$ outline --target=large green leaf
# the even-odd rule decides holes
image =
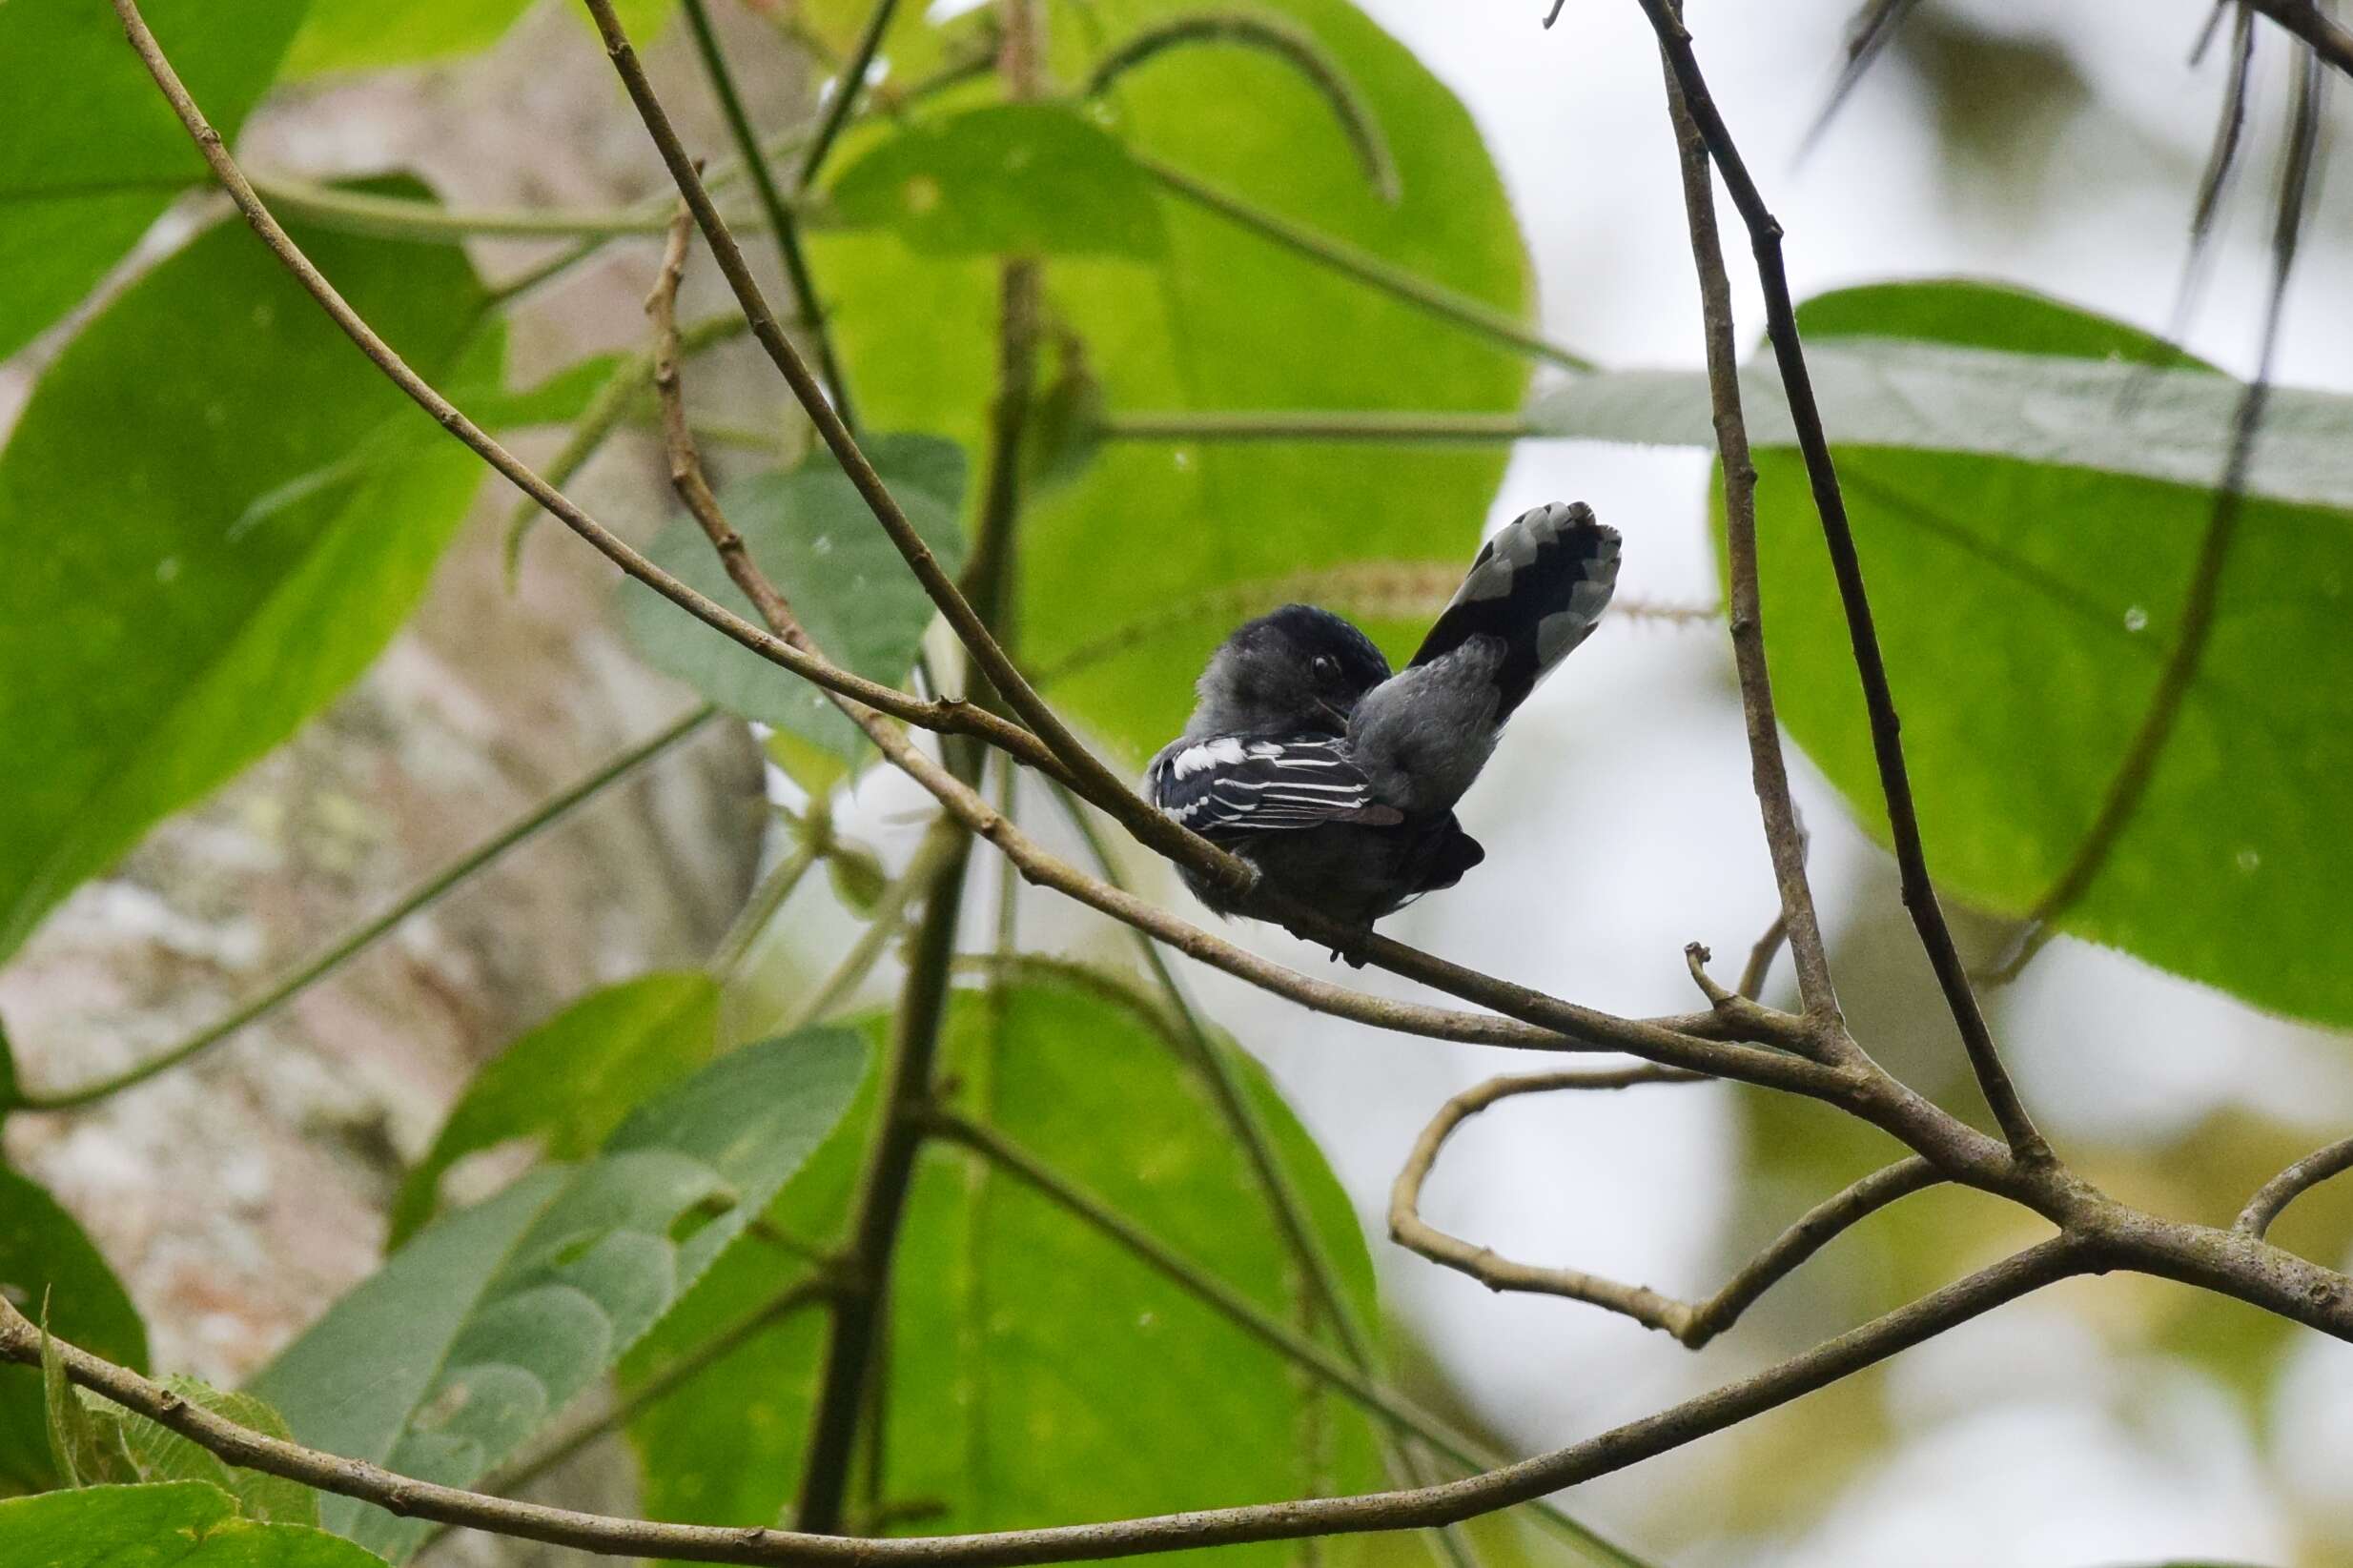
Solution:
[[[914,252],[948,256],[999,254],[1161,255],[1166,250],[1166,233],[1151,183],[1119,140],[1066,105],[1000,103],[914,121],[849,165],[832,185],[829,194],[840,216],[851,226],[888,228]]]
[[[1467,561],[1503,467],[1501,449],[1233,444],[1192,448],[1112,443],[1081,477],[1024,511],[1019,641],[1042,666],[1115,626],[1225,584],[1366,559]],[[1119,79],[1110,129],[1139,149],[1294,220],[1510,312],[1526,306],[1529,269],[1500,182],[1468,114],[1408,51],[1343,0],[1285,0],[1263,9],[1311,35],[1353,82],[1397,153],[1403,195],[1392,206],[1372,188],[1326,97],[1289,65],[1255,49],[1207,45],[1160,55]],[[1047,301],[1059,322],[1077,334],[1113,409],[1356,408],[1506,412],[1520,403],[1529,372],[1516,354],[1173,197],[1162,197],[1168,256],[1153,268],[1116,259],[1055,258],[1047,270]],[[863,413],[879,425],[941,431],[980,451],[994,375],[995,270],[992,263],[923,256],[892,234],[829,234],[809,236]],[[1227,627],[1203,621],[1174,626],[1054,686],[1053,694],[1102,732],[1139,752],[1159,744],[1179,725],[1199,663]],[[1063,81],[1085,80],[1093,61],[1143,27],[1196,9],[1174,0],[1107,0],[1053,7],[1054,71]],[[1403,628],[1374,627],[1400,644]]]
[[[534,1139],[543,1159],[566,1161],[586,1157],[642,1101],[709,1061],[717,1048],[719,987],[700,970],[651,974],[589,993],[520,1037],[478,1073],[450,1113],[429,1151],[403,1181],[392,1208],[388,1247],[398,1248],[433,1215],[439,1206],[440,1179],[463,1156],[515,1139]]]
[[[245,1518],[268,1522],[317,1525],[319,1494],[301,1483],[256,1470],[232,1467],[201,1446],[144,1415],[133,1413],[87,1391],[80,1391],[83,1404],[120,1454],[127,1479],[146,1482],[204,1481],[229,1494]],[[280,1414],[251,1394],[223,1392],[194,1378],[174,1376],[163,1380],[165,1388],[185,1401],[253,1431],[282,1439],[292,1436]]]
[[[587,1164],[539,1170],[490,1200],[431,1225],[265,1369],[254,1389],[282,1411],[299,1441],[335,1453],[375,1460],[407,1475],[464,1486],[509,1455],[602,1375],[658,1320],[767,1205],[839,1119],[859,1081],[866,1053],[859,1036],[840,1029],[811,1029],[727,1055],[636,1111]],[[322,1506],[326,1525],[397,1560],[415,1551],[431,1528],[345,1497]]]
[[[946,1511],[908,1527],[931,1533],[1060,1522],[1374,1487],[1381,1473],[1364,1421],[1217,1314],[1030,1189],[936,1146],[923,1156],[895,1260],[888,1499],[936,1498]],[[951,1008],[946,1063],[965,1104],[1274,1314],[1296,1321],[1299,1285],[1246,1164],[1201,1093],[1142,1014],[1090,989],[1052,981],[1003,991],[1001,1032],[992,1039],[992,1004],[979,993],[959,993]],[[803,1449],[820,1327],[806,1317],[766,1331],[658,1403],[631,1431],[645,1459],[645,1502],[658,1517],[772,1524],[788,1500]],[[1371,1268],[1352,1210],[1311,1142],[1255,1068],[1247,1082],[1361,1318],[1374,1322]],[[624,1379],[651,1375],[772,1293],[796,1265],[747,1248],[731,1256],[624,1368]],[[785,1194],[771,1216],[787,1232],[820,1238],[840,1226],[869,1117],[854,1117]],[[1288,1547],[1243,1548],[1232,1560],[1291,1561]]]
[[[72,1217],[35,1182],[0,1168],[0,1292],[24,1313],[46,1320],[52,1333],[115,1363],[143,1371],[148,1358],[144,1325],[118,1280]],[[34,1368],[0,1366],[0,1492],[39,1490],[64,1483],[49,1454],[41,1374]]]
[[[0,360],[85,296],[182,189],[210,179],[206,165],[133,51],[111,8],[76,0],[11,0],[0,6]],[[221,134],[232,137],[273,77],[310,0],[153,0],[141,10],[183,78]]]
[[[0,791],[0,956],[78,882],[107,866],[157,819],[203,795],[282,739],[363,670],[410,611],[476,487],[481,469],[363,360],[243,226],[222,225],[158,267],[96,318],[41,380],[0,460],[0,730],[10,738]],[[504,338],[498,324],[478,325],[483,295],[460,251],[317,233],[297,235],[355,306],[426,375],[495,379]]]
[[[759,475],[728,487],[719,499],[754,559],[789,600],[806,631],[829,658],[855,673],[890,683],[905,678],[933,610],[929,599],[830,455],[820,452],[790,471]],[[630,580],[622,589],[625,628],[646,660],[736,714],[778,726],[841,755],[854,754],[863,737],[820,690],[692,619],[646,587]],[[951,574],[959,569],[965,548],[956,519],[966,478],[962,451],[936,438],[900,435],[870,438],[865,448],[928,546]],[[653,560],[698,589],[756,622],[756,616],[697,525],[682,518],[664,527],[647,550]]]
[[[382,1568],[382,1559],[334,1535],[300,1524],[257,1521],[240,1517],[231,1495],[200,1481],[97,1487],[0,1502],[0,1559],[13,1568]]]
[[[1957,895],[1999,914],[2024,913],[2053,882],[2091,825],[2167,661],[2215,496],[2204,487],[2052,462],[1849,444],[1838,462],[1886,655],[1934,870]],[[2255,498],[2245,502],[2202,661],[2139,806],[2063,927],[2284,1013],[2353,1025],[2353,969],[2312,935],[2353,920],[2353,840],[2343,831],[2343,781],[2353,774],[2353,639],[2344,634],[2353,573],[2353,515]],[[1874,832],[1885,833],[1872,750],[1844,623],[1798,457],[1785,449],[1760,451],[1760,540],[1772,665],[1782,719]],[[2033,355],[2066,355],[2125,362],[2167,357],[2140,333],[2037,297],[1974,284],[1927,284],[1849,291],[1812,301],[1800,312],[1808,341],[1829,345],[1884,334]],[[2213,456],[2236,384],[2191,368],[2166,373],[2155,386],[2206,385],[2204,421],[2170,438],[2176,447],[2201,440]],[[2018,406],[2037,409],[2036,382],[2021,379]],[[2109,407],[2118,423],[2135,418],[2130,398]]]
[[[2193,366],[2153,364],[2124,354],[2123,345],[2147,346],[2137,332],[2032,296],[1974,284],[1877,286],[1826,296],[1809,304],[1808,367],[1828,433],[1836,445],[1990,456],[2210,489],[2225,468],[2240,383]],[[1579,377],[1539,398],[1528,413],[1531,429],[1555,437],[1713,448],[1707,378],[1699,372],[1627,370]],[[2267,499],[2341,508],[2353,507],[2353,395],[2281,387],[2273,391],[2244,491]],[[1769,358],[1745,368],[1742,387],[1751,438],[1760,446],[1794,446],[1795,435],[1777,375]],[[1910,297],[1918,291],[1994,299],[1983,317],[1967,321],[1910,319],[1928,303]],[[2044,335],[2066,321],[2095,323],[2109,332],[2109,346]],[[2006,347],[1974,340],[2006,323],[2019,328]],[[1959,339],[1910,336],[1913,331],[1971,333]]]

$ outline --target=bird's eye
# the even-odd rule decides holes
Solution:
[[[1340,672],[1337,661],[1331,655],[1318,655],[1313,660],[1311,668],[1316,676],[1327,680],[1336,678]]]

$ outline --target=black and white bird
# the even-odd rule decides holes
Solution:
[[[1146,774],[1150,797],[1163,812],[1256,865],[1263,886],[1362,929],[1427,892],[1452,886],[1485,856],[1453,811],[1492,753],[1506,722],[1545,676],[1591,633],[1613,592],[1622,540],[1583,503],[1555,503],[1525,512],[1488,541],[1405,669],[1395,674],[1372,641],[1343,618],[1314,606],[1292,603],[1241,626],[1219,646],[1197,683],[1198,702],[1181,736],[1154,758]],[[1188,873],[1196,893],[1222,914],[1257,913]]]

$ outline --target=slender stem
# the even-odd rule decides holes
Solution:
[[[2056,922],[2089,890],[2145,796],[2198,673],[2217,618],[2224,571],[2243,509],[2247,478],[2270,393],[2288,287],[2300,243],[2319,131],[2319,66],[2315,60],[2307,68],[2296,95],[2275,225],[2270,279],[2256,374],[2241,393],[2233,419],[2231,443],[2187,589],[2176,641],[2154,692],[2088,830],[2060,874],[2028,916],[2026,936],[1995,977],[2013,979],[2050,938]]]
[[[886,886],[858,939],[814,991],[793,1009],[779,1031],[790,1032],[825,1018],[851,995],[902,931],[905,913],[910,904],[934,886],[962,833],[927,833],[903,872]]]
[[[928,836],[943,841],[938,873],[927,892],[926,906],[895,1014],[873,1139],[852,1202],[844,1283],[831,1316],[794,1510],[797,1530],[820,1537],[841,1533],[861,1415],[866,1407],[869,1381],[888,1326],[884,1315],[901,1222],[923,1137],[922,1110],[928,1104],[945,1008],[971,838],[959,825],[943,818]]]
[[[1729,286],[1716,219],[1708,152],[1670,66],[1666,68],[1666,88],[1677,139],[1685,206],[1700,289],[1712,412],[1724,486],[1726,550],[1729,586],[1729,628],[1741,693],[1752,777],[1780,900],[1782,928],[1793,955],[1803,1010],[1826,1026],[1836,1026],[1838,1006],[1826,948],[1806,869],[1806,841],[1790,794],[1767,661],[1762,616],[1755,505],[1756,477],[1742,405]],[[1756,986],[1744,981],[1742,992],[1752,995]]]
[[[1863,579],[1861,564],[1802,348],[1781,250],[1782,231],[1748,172],[1696,63],[1689,37],[1670,0],[1642,0],[1691,115],[1749,230],[1765,300],[1768,329],[1835,575],[1862,687],[1906,905],[1961,1036],[1975,1076],[2014,1155],[2027,1164],[2048,1164],[2052,1157],[2002,1063],[1931,880],[1900,735],[1900,723]]]
[[[2318,57],[2342,73],[2353,78],[2353,32],[2333,19],[2317,0],[2244,0],[2244,3],[2305,43]]]
[[[1547,433],[1522,415],[1363,410],[1302,411],[1120,412],[1105,417],[1099,428],[1106,439],[1139,441],[1447,443],[1484,444],[1546,438]]]
[[[2260,1240],[2288,1204],[2313,1187],[2353,1168],[2353,1137],[2329,1145],[2289,1167],[2264,1185],[2249,1201],[2236,1221],[2235,1230]]]
[[[588,210],[536,208],[492,209],[449,208],[431,200],[376,194],[284,176],[253,176],[254,187],[278,210],[295,214],[319,227],[381,237],[456,243],[469,238],[610,238],[660,234],[666,225],[662,207]],[[774,220],[755,212],[737,214],[737,225],[757,231]]]
[[[875,0],[849,58],[838,75],[835,90],[813,136],[808,143],[798,174],[798,189],[805,191],[811,188],[833,146],[850,120],[865,91],[867,77],[892,19],[898,0]]]
[[[1105,1201],[1049,1166],[998,1130],[945,1112],[934,1112],[929,1124],[937,1135],[966,1148],[1024,1183],[1138,1259],[1256,1340],[1349,1397],[1400,1434],[1425,1443],[1455,1463],[1476,1472],[1502,1464],[1502,1456],[1377,1380],[1364,1369],[1265,1312],[1206,1268],[1185,1257],[1137,1226]],[[1548,1521],[1605,1560],[1630,1568],[1646,1568],[1641,1560],[1551,1505],[1538,1502]]]
[[[1241,199],[1148,153],[1136,151],[1130,155],[1162,188],[1266,239],[1519,353],[1582,374],[1599,368],[1592,361],[1548,340],[1511,316],[1479,299],[1413,274],[1348,243],[1309,229]]]
[[[736,977],[779,909],[788,902],[808,870],[824,856],[818,844],[806,838],[796,843],[759,882],[714,950],[708,967],[726,983]]]
[[[263,1017],[340,967],[343,964],[512,849],[563,820],[573,810],[688,738],[717,712],[708,704],[697,708],[646,741],[617,757],[425,878],[395,904],[309,960],[260,995],[172,1048],[130,1069],[70,1090],[23,1095],[18,1108],[41,1111],[66,1110],[88,1105],[149,1080],[187,1061]]]
[[[805,328],[810,336],[820,374],[846,426],[857,427],[845,375],[837,358],[826,316],[793,214],[769,167],[709,17],[706,0],[684,0],[684,9],[700,55],[737,146],[737,153],[751,179]]]

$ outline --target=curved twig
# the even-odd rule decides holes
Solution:
[[[2260,1240],[2279,1215],[2294,1200],[2312,1188],[2353,1168],[2353,1136],[2322,1149],[2283,1170],[2255,1193],[2236,1220],[2234,1230]]]
[[[1523,1264],[1439,1231],[1420,1216],[1421,1192],[1446,1141],[1463,1122],[1504,1099],[1526,1093],[1623,1089],[1644,1084],[1703,1081],[1707,1075],[1647,1067],[1613,1070],[1551,1072],[1493,1078],[1450,1098],[1423,1130],[1393,1185],[1387,1219],[1392,1239],[1430,1260],[1467,1274],[1494,1291],[1560,1295],[1623,1314],[1697,1350],[1729,1327],[1767,1290],[1799,1267],[1837,1234],[1902,1197],[1947,1179],[1929,1160],[1915,1155],[1870,1174],[1811,1210],[1705,1302],[1690,1302],[1584,1272]]]
[[[1162,53],[1184,47],[1215,43],[1236,44],[1274,55],[1296,70],[1326,101],[1376,193],[1386,202],[1396,204],[1402,193],[1399,173],[1377,118],[1344,71],[1311,33],[1265,16],[1243,12],[1206,12],[1175,17],[1143,29],[1105,54],[1097,63],[1083,92],[1088,98],[1102,95],[1120,76]]]

